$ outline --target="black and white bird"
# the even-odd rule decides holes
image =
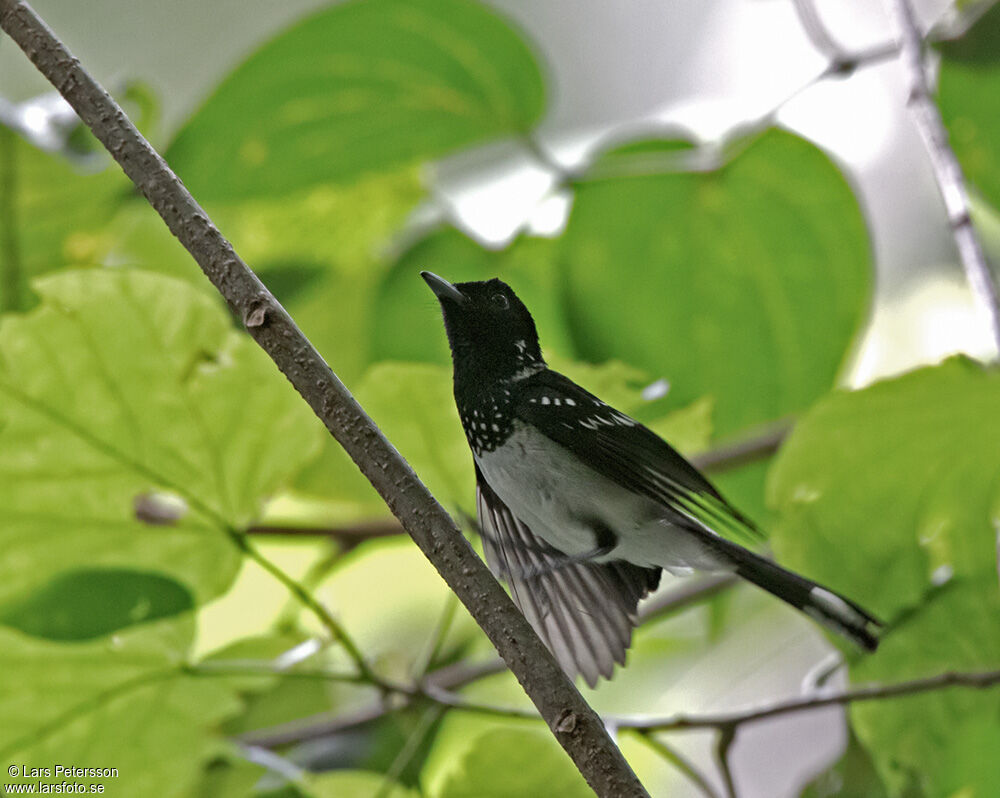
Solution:
[[[747,547],[761,548],[762,535],[678,452],[648,429],[545,365],[532,315],[507,284],[499,280],[453,284],[427,271],[421,274],[440,301],[453,360],[455,401],[475,461],[478,515],[486,558],[493,572],[508,582],[513,599],[569,675],[581,674],[592,687],[600,676],[611,678],[615,663],[624,664],[639,601],[658,585],[662,569],[682,575],[694,571],[731,572],[750,581],[871,652],[877,647],[879,621],[857,604],[827,588],[783,568]]]

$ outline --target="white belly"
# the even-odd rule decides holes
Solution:
[[[600,559],[623,559],[642,566],[658,565],[674,572],[696,569],[719,570],[722,565],[714,554],[706,549],[694,534],[665,522],[663,508],[652,500],[632,493],[611,480],[596,473],[532,427],[515,422],[513,435],[500,447],[475,458],[486,480],[511,512],[548,543],[571,557],[586,554],[598,548],[597,530],[603,526],[614,533],[618,544],[613,552]]]

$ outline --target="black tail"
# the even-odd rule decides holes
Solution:
[[[825,626],[851,640],[868,651],[876,651],[878,644],[878,629],[883,625],[880,621],[858,605],[833,591],[781,567],[769,560],[744,550],[736,563],[737,574],[783,600]]]

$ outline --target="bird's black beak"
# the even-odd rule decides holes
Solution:
[[[439,300],[449,299],[460,305],[463,305],[469,300],[456,286],[444,279],[428,271],[422,271],[421,275]]]

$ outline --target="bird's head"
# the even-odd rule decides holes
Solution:
[[[544,367],[535,324],[526,307],[507,284],[498,279],[453,284],[425,270],[421,275],[438,298],[443,312],[445,327],[452,353],[456,379],[490,381],[507,379]]]

